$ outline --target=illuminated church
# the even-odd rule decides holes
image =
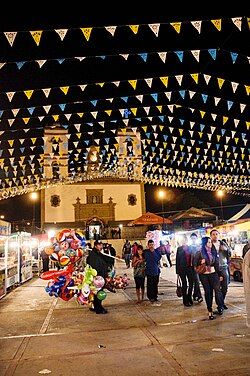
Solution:
[[[129,128],[118,131],[116,138],[117,142],[117,164],[121,178],[106,177],[95,179],[95,173],[100,170],[100,155],[98,146],[91,146],[87,149],[86,168],[87,175],[91,178],[86,181],[80,181],[76,183],[69,183],[61,185],[56,183],[61,178],[67,178],[69,173],[68,130],[57,125],[57,126],[45,128],[44,135],[45,142],[44,159],[44,169],[45,177],[55,181],[55,185],[41,191],[41,223],[43,229],[76,228],[87,229],[90,233],[94,231],[100,234],[106,229],[117,228],[138,217],[145,213],[145,200],[144,185],[140,180],[142,173],[142,162],[140,133]],[[134,176],[138,176],[138,182],[128,178],[131,170]]]

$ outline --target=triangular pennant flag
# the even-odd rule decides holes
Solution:
[[[26,125],[28,123],[30,118],[22,118],[22,119]]]
[[[243,112],[246,106],[246,104],[244,104],[240,103],[240,108],[241,114]]]
[[[106,113],[109,115],[107,116],[111,116],[112,110],[105,110],[105,114]]]
[[[31,34],[34,40],[37,45],[38,46],[39,46],[42,34],[43,31],[41,30],[37,31],[30,31]]]
[[[208,49],[209,54],[210,54],[214,61],[215,59],[216,61],[217,51],[216,49],[215,49]]]
[[[10,45],[13,46],[13,44],[17,34],[17,32],[4,32],[5,35]]]
[[[47,98],[48,98],[49,94],[50,94],[51,88],[46,88],[42,89],[42,90]]]
[[[225,81],[225,79],[219,78],[217,78],[219,88],[221,89]]]
[[[147,60],[148,54],[146,53],[139,53],[138,56],[140,56],[145,63]]]
[[[6,94],[10,102],[11,102],[15,93],[16,92],[6,92]]]
[[[204,74],[204,76],[203,74],[206,84],[208,84],[211,78],[211,76],[209,75]]]
[[[217,106],[219,102],[221,99],[222,98],[214,97],[215,105],[216,106]]]
[[[201,31],[201,27],[202,21],[191,21],[191,23],[196,30],[200,33]]]
[[[177,33],[180,33],[181,29],[181,24],[183,23],[179,22],[173,22],[175,23],[170,23],[170,25],[174,28]]]
[[[230,110],[234,102],[232,101],[227,100],[228,111],[229,110]]]
[[[129,54],[118,54],[121,56],[126,60],[128,59]]]
[[[169,101],[171,101],[171,98],[172,92],[165,92],[165,94]]]
[[[232,18],[232,20],[235,26],[241,31],[242,21],[242,17],[234,17],[236,18]]]
[[[16,64],[19,70],[22,68],[25,63],[25,61],[21,61],[23,62],[16,62]]]
[[[165,63],[166,61],[167,52],[158,52],[158,54],[162,61]]]
[[[143,99],[143,95],[137,95],[136,97],[142,104]],[[126,98],[128,98],[127,96]]]
[[[30,99],[34,91],[35,90],[25,90],[24,93],[27,97],[29,99]]]
[[[183,61],[183,59],[184,51],[174,51],[174,52],[177,56],[182,63]]]
[[[234,52],[230,52],[230,54],[232,59],[233,65],[235,63],[238,56],[238,53]]]
[[[211,20],[211,21],[218,31],[221,31],[221,19],[217,19],[215,20]]]
[[[176,75],[175,77],[179,85],[183,84],[182,83],[183,75]]]
[[[13,112],[14,117],[16,117],[18,112],[19,112],[19,109],[12,109],[12,114]]]
[[[150,24],[148,25],[155,35],[158,37],[160,25],[159,23],[157,24]]]
[[[250,93],[250,86],[246,85],[245,86],[244,84],[247,95],[249,95]]]
[[[94,28],[91,27],[89,28],[81,28],[82,33],[83,33],[85,38],[86,38],[87,41],[89,41],[92,29]]]
[[[51,107],[51,105],[46,105],[48,106],[43,106],[43,107],[47,114],[48,114],[49,111]]]
[[[191,52],[195,59],[199,62],[200,52],[200,50],[191,50]]]
[[[198,73],[194,73],[192,74],[191,75],[191,76],[194,80],[196,83],[197,85],[198,83],[199,74]]]
[[[193,97],[196,93],[197,92],[191,91],[189,89],[189,95],[191,100]]]
[[[143,107],[147,115],[149,114],[150,107]]]
[[[166,88],[168,85],[168,76],[164,76],[166,77],[160,77],[160,79]]]
[[[234,94],[235,92],[236,91],[239,84],[240,83],[232,82],[231,83]]]
[[[112,36],[114,36],[116,29],[117,26],[108,26],[104,28],[107,30]]]
[[[137,82],[137,81],[138,80],[128,80],[128,81],[135,91],[136,88]]]
[[[55,122],[57,122],[59,118],[59,115],[52,115],[53,118]]]
[[[201,94],[202,98],[204,103],[206,103],[208,98],[208,95],[204,94]]]
[[[136,116],[137,110],[137,108],[130,108],[130,109],[134,115],[135,116]]]
[[[4,62],[0,62],[0,69],[7,63]]]
[[[62,42],[64,38],[65,37],[68,30],[69,29],[55,29],[55,31],[59,36],[61,40]]]
[[[47,60],[36,60],[37,64],[38,63],[40,69],[42,67]]]
[[[148,85],[151,89],[152,83],[153,78],[152,80],[152,78],[149,78],[145,79],[145,81]]]
[[[70,86],[63,86],[65,87],[60,87],[61,91],[66,95],[68,93],[69,87]]]
[[[139,29],[139,25],[129,25],[130,29],[132,30],[134,34],[137,34]]]

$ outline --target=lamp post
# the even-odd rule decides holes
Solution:
[[[30,195],[30,199],[31,199],[33,203],[33,207],[32,224],[32,234],[35,234],[36,230],[36,225],[35,227],[36,222],[35,218],[36,210],[35,212],[36,208],[36,202],[38,198],[38,193],[36,192],[32,192]]]
[[[159,190],[158,192],[158,196],[161,201],[162,212],[163,220],[162,230],[164,230],[164,205],[165,191],[163,190]]]
[[[219,190],[217,191],[217,195],[220,199],[220,201],[221,215],[222,221],[224,220],[223,207],[222,199],[224,195],[224,191],[223,190]]]

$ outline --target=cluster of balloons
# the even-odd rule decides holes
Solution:
[[[129,278],[128,279],[127,274],[122,275],[124,276],[110,276],[106,278],[105,288],[109,291],[112,292],[116,292],[116,289],[124,289],[128,286],[128,282]]]
[[[81,232],[70,229],[64,229],[57,233],[55,240],[50,246],[45,249],[45,252],[50,255],[50,259],[54,262],[58,263],[62,267],[77,263],[81,259],[84,253],[84,249],[86,246],[86,240]]]

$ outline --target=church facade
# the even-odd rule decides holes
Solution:
[[[142,168],[140,134],[129,129],[118,134],[119,145],[118,154],[118,165],[121,177],[116,179],[108,177],[101,179],[92,179],[76,183],[51,186],[45,189],[41,193],[41,220],[42,228],[46,230],[50,228],[57,230],[63,228],[79,228],[88,232],[90,238],[93,238],[96,234],[110,236],[110,231],[117,231],[128,222],[142,215],[145,211],[145,201],[144,184],[138,181],[130,181],[125,177],[131,168],[136,169],[136,174],[140,177]],[[59,126],[45,129],[45,146],[44,169],[46,177],[55,179],[55,181],[61,177],[66,177],[68,173],[68,136],[67,131]],[[98,156],[98,148],[95,146],[90,146],[87,163],[87,172],[89,176],[94,175],[95,170],[100,167]],[[132,147],[127,147],[128,139]]]

